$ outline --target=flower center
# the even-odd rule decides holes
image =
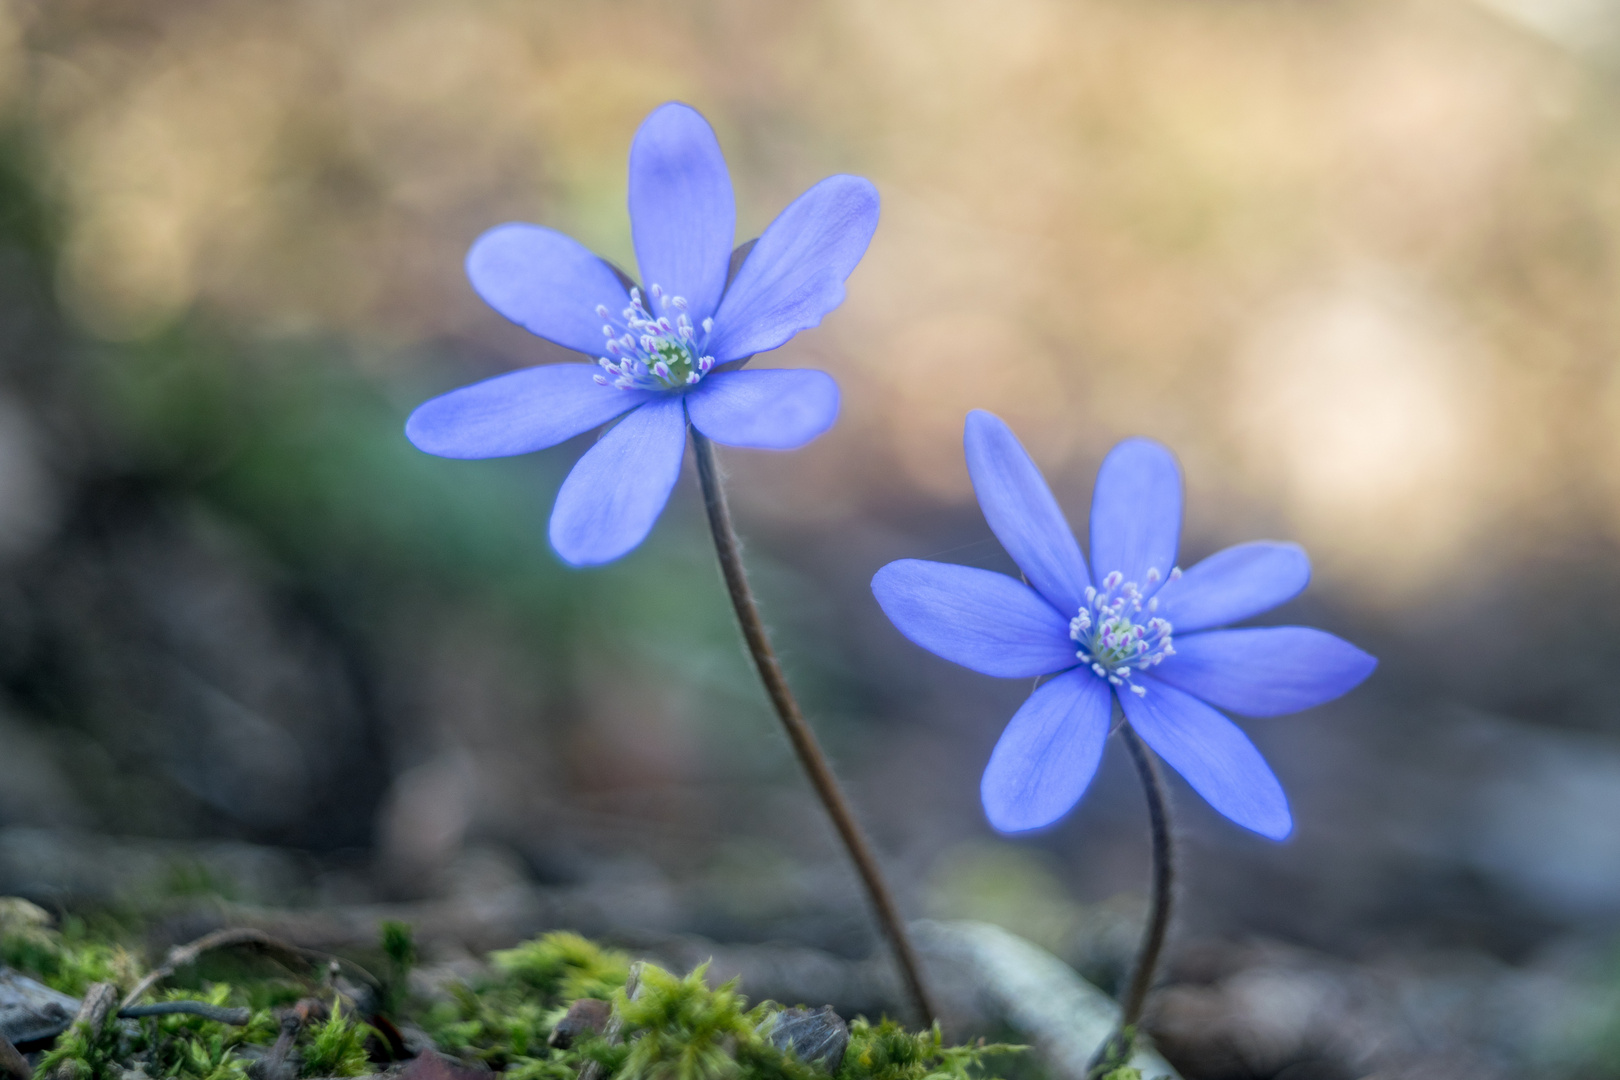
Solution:
[[[655,318],[644,306],[640,289],[630,289],[630,305],[623,309],[618,321],[604,304],[597,307],[596,314],[604,320],[605,349],[609,355],[598,359],[604,373],[593,377],[598,384],[628,390],[673,390],[696,384],[714,367],[714,357],[700,354],[684,297],[665,295],[657,283],[650,287],[651,298],[665,313]],[[713,320],[706,318],[701,325],[706,339],[713,328]]]
[[[1144,598],[1143,589],[1135,582],[1125,582],[1119,570],[1105,576],[1100,589],[1087,586],[1084,604],[1070,624],[1070,635],[1077,647],[1077,655],[1098,676],[1118,688],[1128,687],[1135,695],[1144,696],[1147,689],[1131,680],[1134,673],[1156,666],[1174,654],[1171,623],[1155,615],[1157,598]],[[1147,587],[1157,585],[1160,575],[1156,569],[1148,570]],[[1174,581],[1182,575],[1179,567],[1171,570],[1169,580]]]

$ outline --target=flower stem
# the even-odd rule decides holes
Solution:
[[[1173,851],[1168,802],[1160,773],[1152,755],[1127,723],[1118,728],[1142,782],[1149,812],[1153,871],[1149,917],[1142,936],[1132,977],[1122,1001],[1120,1029],[1098,1052],[1095,1062],[1123,1066],[1129,1056],[1164,945],[1172,911]]]
[[[1151,832],[1153,875],[1151,889],[1151,913],[1139,949],[1136,967],[1122,1005],[1122,1026],[1134,1027],[1140,1020],[1165,941],[1172,910],[1173,852],[1168,803],[1159,771],[1151,754],[1127,724],[1121,732],[1143,786],[1148,806]]]
[[[914,1005],[924,1025],[933,1024],[936,1014],[922,978],[917,956],[873,852],[835,778],[829,764],[788,685],[772,647],[745,573],[712,443],[693,427],[691,433],[705,506],[724,579],[748,649],[773,706],[800,761],[861,878],[878,921],[891,946]]]

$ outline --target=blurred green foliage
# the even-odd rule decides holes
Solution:
[[[135,957],[121,945],[91,933],[82,918],[68,918],[60,930],[51,926],[49,914],[33,905],[17,898],[0,898],[0,964],[29,973],[51,988],[75,996],[80,996],[91,983],[105,981],[127,988],[138,978],[139,964]]]

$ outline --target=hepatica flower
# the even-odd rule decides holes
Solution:
[[[491,229],[474,242],[465,264],[473,289],[497,311],[540,337],[590,356],[593,362],[541,365],[492,378],[427,401],[407,421],[406,436],[423,451],[451,458],[495,458],[543,449],[617,420],[572,469],[559,492],[548,527],[552,546],[575,566],[612,561],[636,547],[653,527],[681,470],[688,422],[716,443],[764,449],[796,449],[832,426],[839,407],[838,387],[827,373],[809,370],[739,370],[749,356],[777,348],[799,331],[814,326],[844,298],[844,281],[863,256],[876,225],[880,200],[867,180],[842,174],[824,179],[796,199],[765,230],[727,284],[735,231],[735,206],[727,167],[713,131],[699,112],[672,102],[650,113],[634,137],[629,158],[629,213],[641,285],[628,284],[615,269],[571,238],[543,226],[511,222]]]
[[[1293,829],[1282,786],[1251,742],[1219,709],[1260,717],[1295,712],[1338,697],[1360,683],[1376,667],[1376,659],[1329,633],[1304,627],[1217,629],[1273,608],[1300,593],[1310,578],[1309,561],[1298,545],[1262,541],[1232,546],[1182,572],[1176,565],[1182,509],[1181,475],[1172,453],[1148,439],[1128,439],[1109,452],[1098,474],[1090,516],[1091,568],[1040,473],[1005,422],[979,410],[967,417],[965,443],[969,472],[985,518],[1028,582],[983,569],[918,560],[892,562],[877,573],[872,587],[883,610],[907,638],[942,657],[987,675],[1014,678],[1048,676],[1011,719],[992,753],[980,789],[990,824],[1005,832],[1034,829],[1054,822],[1076,804],[1097,769],[1117,700],[1135,733],[1222,815],[1262,835],[1280,840]]]

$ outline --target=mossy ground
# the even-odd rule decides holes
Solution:
[[[418,1034],[451,1059],[519,1080],[573,1080],[593,1061],[603,1080],[983,1080],[988,1057],[1018,1049],[1001,1045],[945,1046],[938,1031],[911,1032],[888,1020],[851,1022],[849,1045],[837,1074],[774,1047],[758,1028],[778,1006],[768,1001],[751,1007],[733,983],[710,988],[701,967],[683,977],[643,963],[634,1000],[624,994],[631,958],[569,933],[553,933],[489,955],[483,973],[428,997],[412,992],[409,974],[416,957],[407,927],[389,924],[369,962],[376,975],[360,992],[326,972],[299,972],[225,954],[211,956],[177,975],[152,1000],[185,998],[250,1009],[251,1020],[241,1027],[186,1014],[115,1022],[93,1036],[72,1030],[39,1060],[37,1077],[65,1064],[77,1080],[252,1080],[283,1030],[282,1017],[295,1006],[313,1012],[296,1037],[292,1056],[299,1077],[362,1076],[397,1068],[397,1030]],[[56,928],[33,906],[0,899],[0,961],[56,989],[78,996],[92,982],[110,981],[126,992],[146,970],[136,952],[71,920]],[[554,1026],[581,997],[609,1001],[622,1019],[620,1042],[587,1033],[563,1050],[547,1045]]]

